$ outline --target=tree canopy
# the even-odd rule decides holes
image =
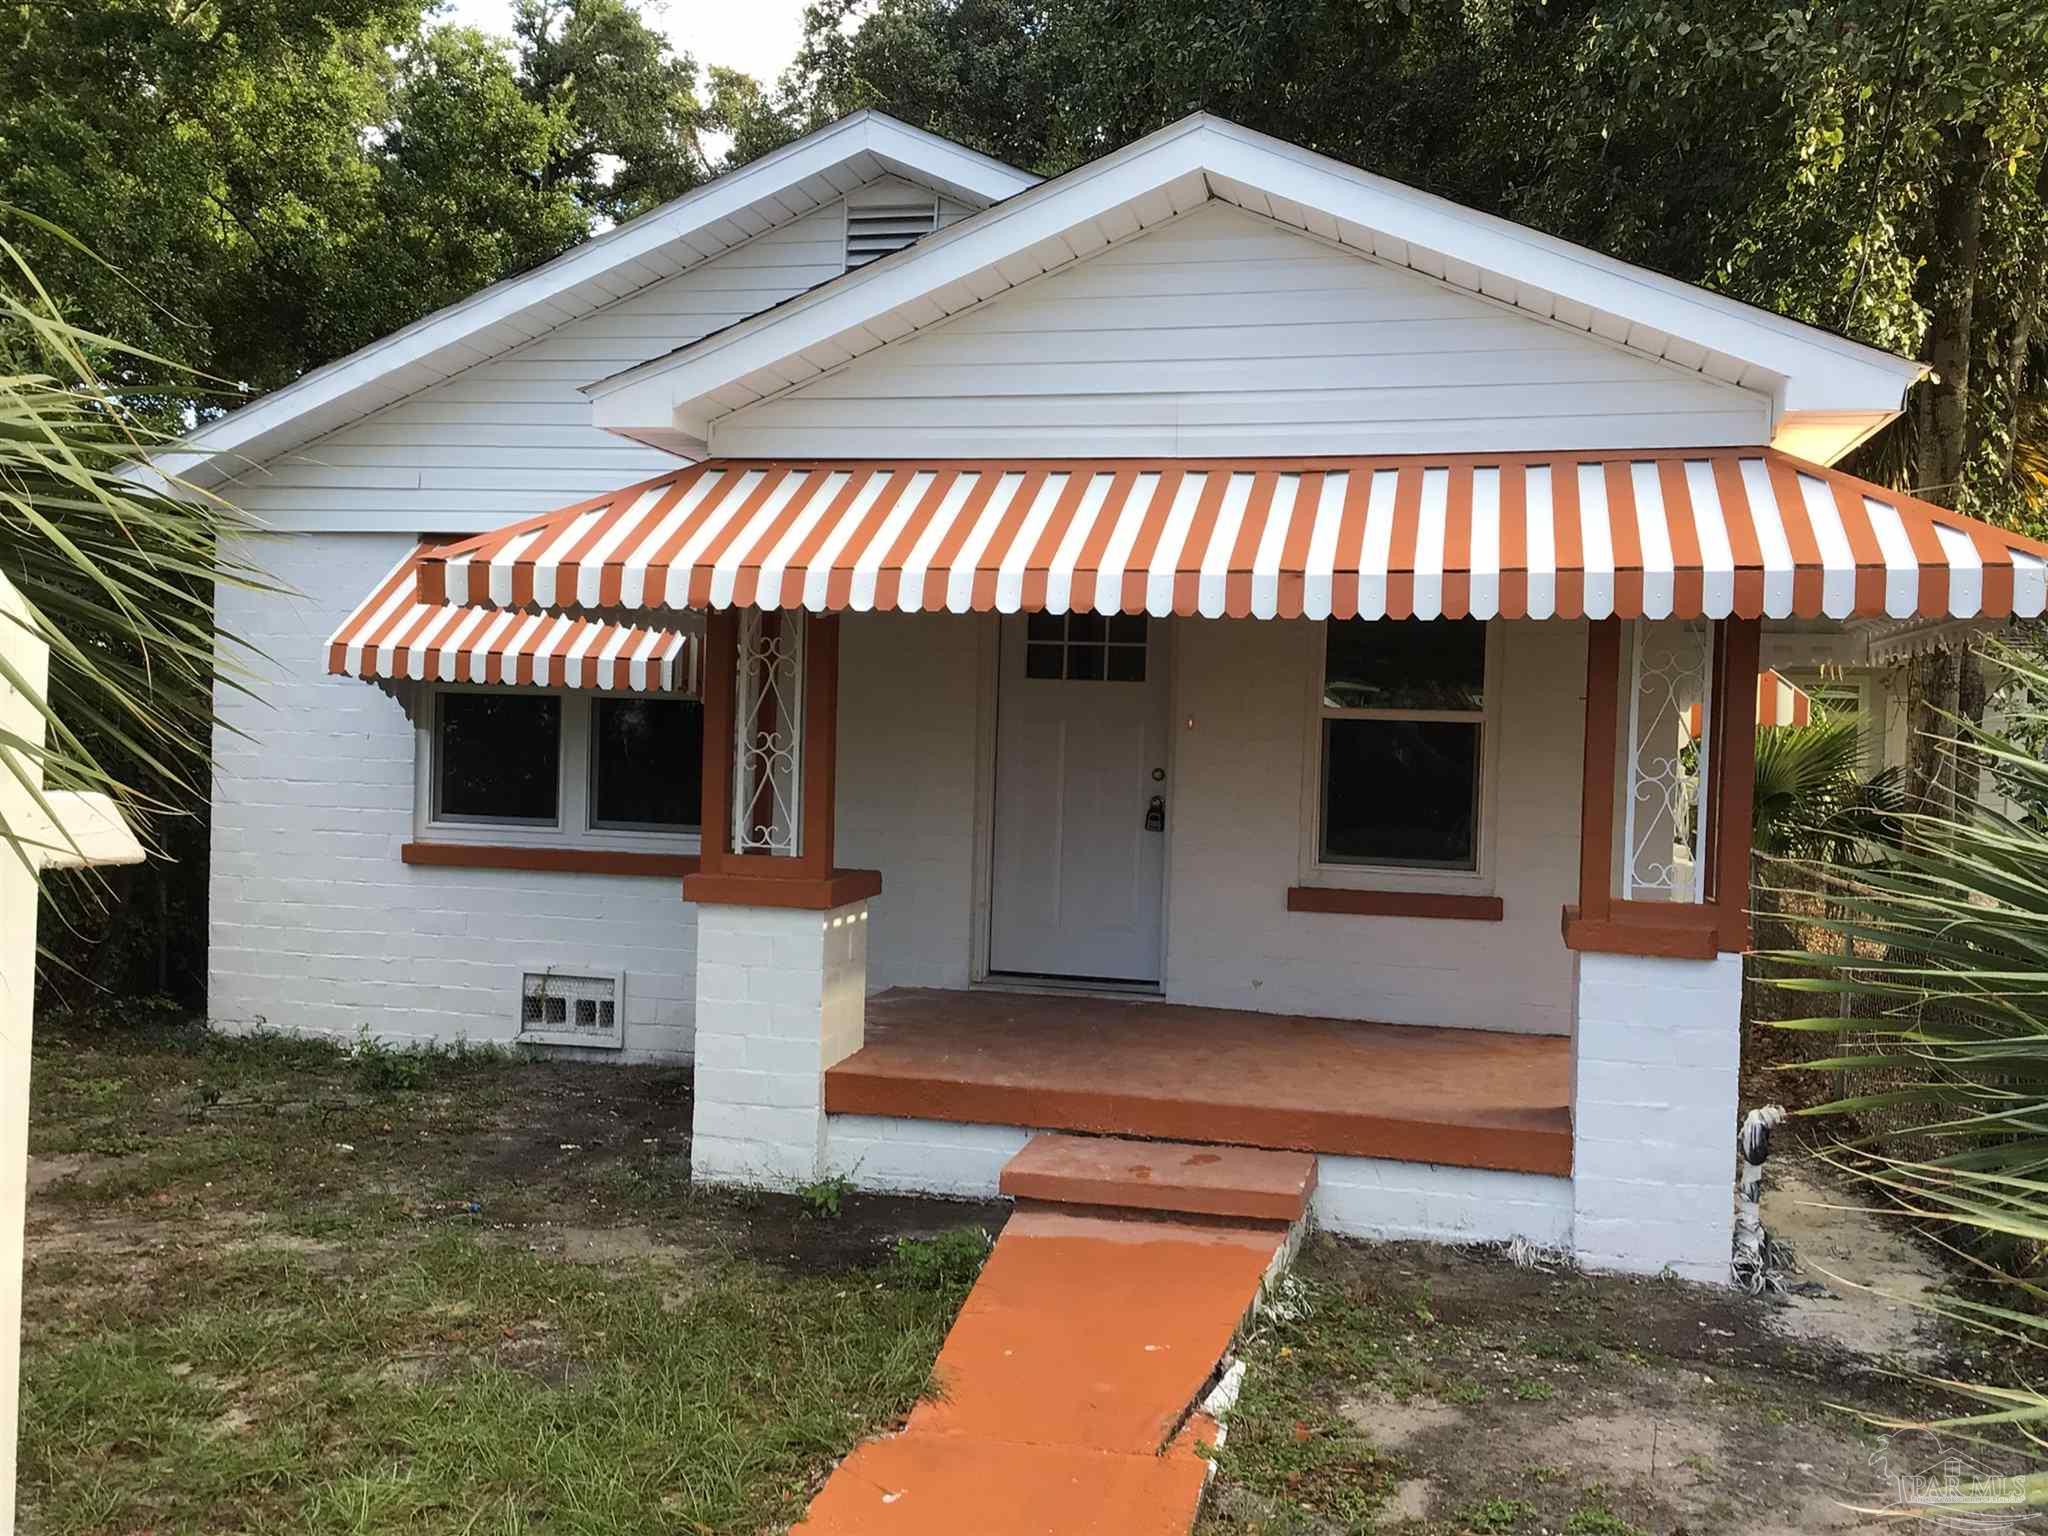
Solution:
[[[511,40],[433,23],[425,0],[60,0],[12,6],[0,43],[0,202],[50,221],[10,223],[8,231],[71,320],[219,380],[226,394],[197,400],[205,411],[275,386],[695,185],[708,177],[695,63],[674,51],[626,0],[519,0]],[[192,378],[126,354],[109,360],[111,382],[169,391],[178,407],[193,399]]]
[[[814,0],[799,55],[779,83],[695,66],[624,0],[519,0],[510,39],[437,24],[426,0],[57,0],[16,6],[0,47],[0,199],[64,226],[99,258],[27,226],[15,234],[74,319],[252,391],[271,387],[695,185],[714,171],[706,134],[721,134],[735,165],[847,112],[870,105],[1044,174],[1065,170],[1200,108],[1459,200],[1928,361],[1936,375],[1856,467],[1936,499],[2035,526],[2048,524],[2041,312],[2047,287],[2048,0],[968,0]]]

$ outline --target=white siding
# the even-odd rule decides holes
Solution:
[[[375,686],[324,674],[324,639],[342,617],[411,545],[408,536],[328,535],[254,538],[251,558],[306,597],[266,597],[228,588],[218,595],[221,623],[267,652],[251,697],[220,686],[212,836],[209,1011],[216,1024],[353,1038],[360,1029],[392,1042],[509,1041],[515,1036],[521,974],[539,968],[626,974],[625,1051],[590,1053],[605,1059],[681,1059],[692,1047],[696,914],[670,879],[434,868],[402,864],[399,847],[413,836],[415,730],[398,702]]]
[[[222,594],[222,619],[271,654],[255,701],[223,689],[221,708],[246,735],[221,732],[214,824],[212,1014],[223,1023],[402,1038],[510,1039],[519,974],[534,963],[627,973],[628,1051],[676,1054],[690,1049],[697,922],[671,880],[409,867],[398,856],[413,827],[413,730],[399,704],[377,688],[324,675],[321,642],[343,611],[403,550],[400,536],[324,535],[258,540],[257,559],[311,598]],[[1560,1033],[1570,1029],[1570,959],[1557,938],[1558,913],[1575,888],[1584,632],[1580,625],[1518,624],[1505,655],[1494,864],[1507,919],[1497,924],[1288,913],[1284,892],[1298,882],[1307,680],[1317,628],[1306,623],[1177,622],[1166,994],[1175,1002],[1399,1022]],[[838,862],[883,871],[869,934],[869,985],[965,986],[979,901],[975,875],[982,623],[943,615],[865,615],[843,621]]]
[[[725,454],[1175,454],[1489,451],[1762,443],[1770,439],[1769,399],[1452,289],[1408,270],[1337,249],[1240,210],[1213,203],[1178,220],[713,424],[712,449]]]
[[[843,268],[845,204],[837,202],[762,235],[682,275],[666,278],[502,355],[482,360],[453,377],[238,477],[222,493],[274,529],[469,533],[558,507],[677,467],[674,456],[594,428],[582,386],[670,351],[837,276]]]

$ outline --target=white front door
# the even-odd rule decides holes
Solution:
[[[1161,974],[1165,817],[1171,812],[1166,773],[1168,686],[1164,623],[1139,616],[1033,614],[1002,620],[995,785],[990,969],[999,973],[1126,981],[1157,981]]]

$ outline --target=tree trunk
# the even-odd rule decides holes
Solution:
[[[1958,681],[1956,715],[1973,725],[1982,725],[1987,698],[1987,686],[1982,663],[1973,645],[1966,637],[1957,646]],[[1960,809],[1977,804],[1982,782],[1982,759],[1976,751],[1955,751],[1953,755],[1952,803]],[[1951,736],[1961,737],[1960,724],[1950,723]]]
[[[1917,387],[1915,407],[1917,434],[1917,494],[1953,508],[1962,505],[1968,444],[1968,397],[1976,284],[1981,256],[1984,182],[1991,160],[1988,138],[1980,124],[1964,124],[1946,132],[1945,178],[1936,198],[1922,300],[1930,314],[1922,354],[1936,375]]]
[[[1913,666],[1908,699],[1912,726],[1905,775],[1907,796],[1913,809],[1932,816],[1944,816],[1954,803],[1950,769],[1952,727],[1948,721],[1957,711],[1959,687],[1959,653],[1945,646],[1917,660]]]
[[[1936,374],[1915,388],[1913,406],[1916,431],[1915,493],[1950,508],[1963,505],[1970,442],[1968,405],[1976,286],[1981,256],[1984,182],[1992,160],[1988,138],[1980,124],[1962,124],[1945,132],[1944,179],[1936,198],[1921,298],[1930,315],[1921,354]],[[1976,709],[1981,714],[1983,689],[1974,658],[1961,647],[1936,652],[1915,662],[1910,693],[1910,738],[1904,788],[1910,804],[1931,814],[1947,814],[1956,803],[1953,718],[1964,701],[1966,673],[1975,678]]]

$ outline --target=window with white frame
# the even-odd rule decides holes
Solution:
[[[1857,719],[1865,750],[1864,773],[1873,772],[1886,766],[1886,726],[1876,690],[1875,679],[1868,675],[1815,672],[1783,672],[1787,680],[1807,694],[1812,703],[1814,720]]]
[[[421,829],[449,841],[493,843],[552,843],[575,847],[695,851],[700,828],[703,715],[699,701],[647,695],[439,686],[429,690],[420,713],[419,796]]]
[[[1313,863],[1319,866],[1477,873],[1480,863],[1487,704],[1487,627],[1478,621],[1332,620],[1324,628],[1317,710]]]
[[[1799,685],[1820,712],[1830,719],[1850,719],[1863,717],[1867,711],[1864,684],[1860,681],[1828,681],[1816,679]]]

